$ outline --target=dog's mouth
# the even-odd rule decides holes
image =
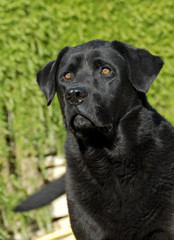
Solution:
[[[110,135],[112,131],[112,125],[110,124],[105,125],[101,126],[96,125],[94,122],[87,117],[83,115],[79,114],[78,114],[73,117],[72,116],[71,122],[71,126],[70,130],[75,134],[77,138],[80,138],[85,139],[91,137],[98,132],[99,132],[105,135]]]
[[[72,125],[74,129],[81,129],[94,128],[95,126],[93,122],[91,120],[84,116],[79,114],[75,115],[72,119]]]

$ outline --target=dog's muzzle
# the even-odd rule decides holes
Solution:
[[[79,115],[76,115],[73,119],[72,125],[74,129],[78,130],[83,129],[85,129],[94,128],[94,124],[88,119],[84,116],[77,114]]]
[[[78,114],[74,116],[71,121],[71,129],[70,129],[76,136],[76,137],[80,138],[84,138],[85,139],[91,136],[93,136],[97,134],[97,132],[106,136],[108,136],[112,134],[113,127],[111,124],[103,126],[98,126],[93,122],[85,116]]]

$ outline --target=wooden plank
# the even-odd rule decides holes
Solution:
[[[35,239],[36,240],[49,240],[62,239],[62,238],[67,236],[70,235],[72,235],[67,238],[64,239],[69,240],[73,240],[75,239],[72,234],[72,231],[70,227],[68,229],[68,227],[65,229],[56,231],[43,236]],[[72,238],[69,238],[70,237]]]

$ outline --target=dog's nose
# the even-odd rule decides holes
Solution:
[[[71,87],[73,88],[69,88],[66,92],[65,95],[66,101],[67,99],[69,103],[75,105],[76,105],[82,102],[85,97],[87,96],[87,92],[85,88],[81,87]]]

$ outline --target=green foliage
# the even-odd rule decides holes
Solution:
[[[42,164],[45,154],[52,152],[62,153],[62,146],[65,135],[59,107],[56,98],[53,102],[52,107],[46,108],[45,98],[37,86],[35,78],[36,72],[48,61],[55,59],[59,50],[67,45],[73,46],[92,39],[117,40],[126,41],[135,46],[147,49],[155,55],[160,55],[164,59],[165,65],[158,78],[154,83],[148,94],[150,101],[155,108],[170,121],[174,123],[174,98],[173,94],[174,86],[174,33],[173,29],[174,19],[174,5],[173,0],[128,0],[95,0],[70,0],[58,1],[48,0],[21,0],[11,1],[1,0],[0,9],[0,56],[1,60],[0,69],[0,188],[0,239],[11,239],[10,234],[19,232],[23,233],[23,239],[27,239],[27,227],[35,218],[38,225],[50,229],[48,218],[44,217],[46,209],[31,213],[19,214],[14,214],[11,210],[19,200],[25,198],[27,190],[25,189],[27,185],[23,183],[24,179],[35,189],[35,175],[28,175],[27,169],[31,171],[39,166],[42,170],[42,177],[46,175]],[[39,162],[35,162],[35,157],[39,157]]]

